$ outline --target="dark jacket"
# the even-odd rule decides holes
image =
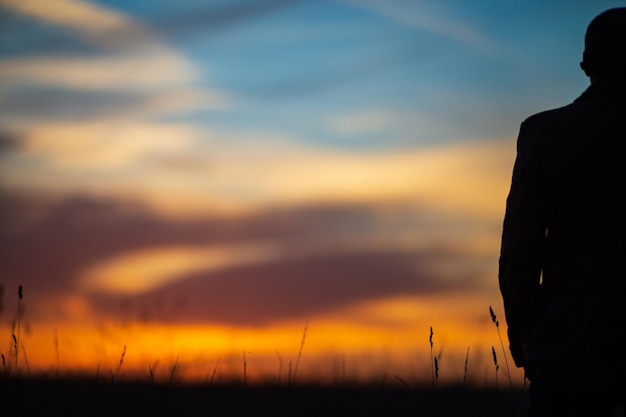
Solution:
[[[499,269],[499,284],[503,299],[511,352],[517,366],[569,358],[609,355],[618,347],[625,333],[626,319],[626,243],[626,84],[593,84],[570,105],[531,116],[522,123],[519,134],[517,152],[504,220]]]

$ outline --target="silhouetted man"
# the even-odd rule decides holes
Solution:
[[[499,282],[504,304],[511,353],[516,365],[524,368],[529,382],[530,416],[610,416],[618,403],[625,409],[626,353],[626,203],[626,8],[616,8],[605,11],[592,20],[587,29],[581,67],[592,83],[583,94],[570,105],[531,116],[522,123],[519,134],[516,160],[504,220],[499,269]]]

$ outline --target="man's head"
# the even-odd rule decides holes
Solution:
[[[604,79],[613,79],[626,80],[626,7],[610,9],[600,14],[593,19],[588,26],[585,36],[585,48],[583,54],[583,60],[580,65],[585,72],[587,76]]]

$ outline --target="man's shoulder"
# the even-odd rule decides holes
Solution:
[[[525,119],[522,124],[528,127],[535,127],[558,126],[562,123],[575,127],[579,123],[589,123],[594,124],[604,117],[607,111],[617,109],[617,111],[612,111],[619,120],[624,120],[624,115],[623,113],[626,108],[626,84],[597,83],[589,86],[583,93],[572,102],[566,105],[537,113],[530,116]]]
[[[526,118],[522,123],[523,126],[527,127],[539,127],[556,123],[563,120],[571,120],[579,112],[580,108],[578,102],[574,102],[560,107],[542,111],[534,114]]]

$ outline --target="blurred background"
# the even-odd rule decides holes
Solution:
[[[495,382],[492,345],[499,356],[508,344],[497,279],[500,232],[520,122],[530,114],[572,102],[589,84],[579,66],[587,23],[601,11],[622,4],[618,1],[419,0],[288,0],[172,1],[0,0],[0,286],[0,351],[8,360],[16,354],[12,335],[20,330],[19,371],[107,372],[116,368],[125,345],[124,372],[168,376],[174,364],[181,377],[241,378],[244,351],[249,378],[338,380],[431,379],[431,357],[437,355],[441,382],[467,377],[476,385]],[[22,312],[18,314],[18,285],[23,285]],[[488,313],[491,305],[500,322],[497,328]],[[515,383],[522,383],[522,374],[511,368]]]

